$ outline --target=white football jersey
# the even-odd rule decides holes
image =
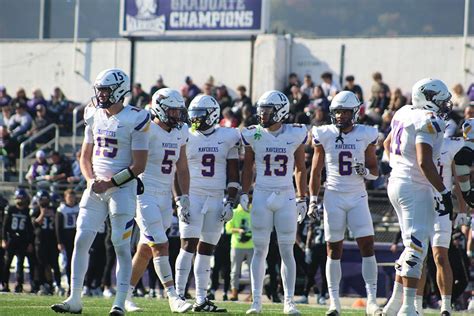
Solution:
[[[66,229],[75,229],[76,227],[76,223],[79,211],[79,206],[78,204],[72,207],[69,206],[63,203],[62,202],[57,210],[58,213],[62,213],[64,222],[63,223],[63,227]]]
[[[314,144],[323,146],[325,153],[325,164],[327,177],[325,187],[331,190],[336,190],[342,192],[356,192],[361,190],[365,190],[364,178],[354,172],[353,167],[355,161],[365,163],[365,151],[370,144],[376,144],[378,136],[378,130],[371,126],[355,124],[352,131],[346,134],[340,134],[339,128],[334,125],[326,125],[312,128],[312,136]]]
[[[443,183],[448,190],[451,190],[453,185],[452,176],[452,170],[451,168],[454,157],[461,148],[464,147],[464,140],[461,138],[452,137],[450,138],[444,138],[441,150],[440,158],[437,165],[439,173],[443,180]]]
[[[149,149],[147,163],[145,170],[140,176],[146,188],[147,187],[151,187],[165,192],[171,190],[174,178],[174,174],[176,169],[176,163],[180,156],[181,147],[186,144],[188,137],[188,128],[186,124],[180,129],[173,128],[168,132],[155,123],[151,121],[149,133]]]
[[[214,132],[209,135],[205,135],[198,131],[190,131],[186,150],[190,175],[190,194],[207,195],[214,193],[211,191],[220,191],[219,193],[226,189],[227,179],[226,175],[227,159],[238,159],[238,149],[240,142],[239,134],[237,129],[221,127],[216,126]]]
[[[99,179],[109,179],[118,172],[129,167],[132,161],[132,150],[148,150],[148,132],[150,124],[150,115],[147,111],[131,106],[125,106],[118,114],[108,117],[104,109],[90,105],[85,108],[84,117],[86,126],[85,135],[85,142],[94,144],[93,151],[92,165],[95,176]]]
[[[445,127],[444,121],[433,112],[421,109],[417,109],[410,105],[405,105],[395,113],[391,123],[391,128],[392,138],[390,146],[390,165],[392,169],[390,177],[399,179],[403,181],[421,183],[419,184],[431,185],[422,173],[418,165],[416,157],[416,143],[423,143],[428,144],[432,147],[433,155],[433,160],[436,165],[440,155]]]
[[[284,189],[293,188],[294,153],[301,144],[305,144],[307,140],[307,129],[304,125],[296,124],[282,124],[282,132],[275,136],[267,130],[260,126],[256,125],[248,127],[242,129],[241,133],[242,141],[245,146],[251,146],[255,155],[256,174],[255,187],[263,189]]]

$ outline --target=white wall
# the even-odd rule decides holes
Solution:
[[[402,38],[392,39],[386,38],[364,39],[359,38],[329,39],[306,39],[296,38],[293,43],[291,69],[302,77],[307,73],[311,74],[314,80],[319,83],[321,73],[325,71],[332,71],[339,81],[340,69],[340,59],[341,45],[345,44],[345,63],[344,76],[350,74],[355,75],[356,81],[363,87],[366,98],[370,97],[370,88],[372,84],[372,72],[381,71],[384,81],[393,89],[400,87],[404,93],[409,93],[413,84],[418,80],[425,77],[434,77],[444,80],[450,88],[457,83],[462,83],[466,86],[474,81],[474,55],[473,51],[474,37],[468,39],[472,49],[468,49],[467,66],[471,71],[470,75],[463,72],[462,53],[462,37],[437,37],[435,38]]]
[[[289,71],[297,72],[301,77],[308,72],[319,82],[319,75],[324,71],[329,70],[339,77],[340,61],[340,48],[343,43],[346,47],[345,74],[354,74],[358,83],[362,85],[367,98],[370,94],[371,76],[374,71],[381,71],[387,84],[392,88],[400,87],[405,92],[409,92],[412,84],[422,77],[431,76],[445,80],[449,87],[459,82],[466,84],[474,82],[474,37],[469,38],[467,61],[470,73],[466,75],[462,70],[462,37],[456,37],[377,39],[348,38],[340,39],[310,39],[294,38],[292,45],[284,36],[260,35],[255,42],[253,93],[254,100],[267,89],[283,89]],[[11,95],[20,87],[24,87],[29,95],[35,87],[41,88],[47,97],[55,86],[60,86],[71,100],[86,101],[93,93],[91,86],[97,73],[106,67],[119,67],[128,72],[130,68],[130,44],[126,39],[79,42],[80,51],[77,55],[76,68],[79,74],[75,73],[72,65],[74,48],[72,42],[50,41],[0,41],[0,85],[5,85]],[[165,41],[161,42],[137,42],[136,47],[136,60],[135,79],[143,85],[146,91],[161,74],[168,86],[180,88],[186,75],[190,75],[200,87],[210,75],[214,76],[216,84],[225,83],[231,90],[240,84],[249,85],[251,41],[189,41],[181,42]]]

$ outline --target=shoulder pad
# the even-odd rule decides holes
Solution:
[[[139,131],[143,131],[145,132],[149,130],[150,123],[150,119],[151,117],[148,111],[144,111],[140,109],[133,107],[131,107],[131,109],[132,113],[136,111],[134,122],[134,130]]]
[[[445,128],[445,126],[444,122],[431,112],[427,111],[425,111],[424,116],[416,118],[414,122],[414,126],[416,131],[419,131],[432,134],[443,133]]]

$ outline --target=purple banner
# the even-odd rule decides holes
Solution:
[[[262,33],[264,28],[263,17],[264,9],[263,5],[265,0],[122,0],[122,9],[121,34],[127,36],[163,36],[170,35],[174,36],[213,35],[221,35],[238,34],[246,35]]]

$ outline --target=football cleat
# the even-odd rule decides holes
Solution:
[[[109,316],[123,316],[125,315],[125,311],[121,308],[118,306],[113,306],[110,311],[109,314]]]
[[[81,314],[82,312],[82,308],[81,304],[78,304],[78,306],[72,306],[74,305],[67,302],[62,302],[62,303],[51,305],[51,309],[57,313],[62,313]]]
[[[253,302],[250,308],[246,312],[246,314],[260,314],[262,311],[262,307],[261,302],[260,302],[256,300],[256,301]]]
[[[284,305],[283,313],[289,315],[302,315],[296,307],[295,303],[291,300],[285,300]]]
[[[207,299],[203,302],[205,303],[199,304],[195,303],[192,308],[193,312],[209,312],[226,313],[227,311],[227,309],[218,307],[212,302]]]
[[[382,308],[378,306],[375,302],[368,302],[366,308],[366,315],[371,316],[380,316],[382,313]]]
[[[137,312],[143,310],[135,304],[132,300],[127,300],[129,299],[125,300],[125,310],[128,312]]]
[[[170,310],[174,313],[185,313],[193,308],[193,306],[189,303],[188,303],[180,297],[178,296],[176,297],[169,297],[169,302]]]

